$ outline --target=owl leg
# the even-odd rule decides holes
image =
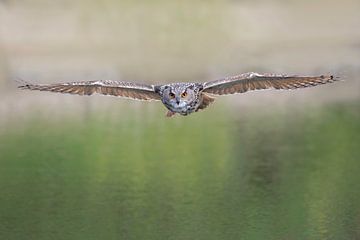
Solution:
[[[166,117],[171,117],[175,115],[177,113],[170,111],[168,111],[166,115]]]

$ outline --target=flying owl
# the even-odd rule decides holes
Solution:
[[[25,89],[65,93],[83,95],[91,95],[95,93],[139,100],[161,100],[168,110],[166,116],[170,117],[177,113],[184,116],[191,114],[207,107],[215,100],[214,96],[241,93],[253,90],[268,89],[292,89],[309,87],[332,82],[338,80],[331,75],[311,76],[294,76],[270,74],[246,73],[238,75],[224,78],[218,80],[201,83],[184,83],[186,82],[157,85],[149,85],[137,83],[107,80],[46,84],[34,84],[26,83],[18,88]]]

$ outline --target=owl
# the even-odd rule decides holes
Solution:
[[[253,90],[270,89],[293,89],[309,87],[333,82],[339,80],[332,75],[310,76],[296,76],[269,74],[248,73],[227,77],[213,81],[198,83],[183,82],[159,85],[151,85],[136,83],[110,80],[88,81],[50,84],[35,84],[25,83],[18,88],[25,89],[84,95],[100,94],[142,100],[154,100],[161,101],[168,110],[166,116],[170,117],[177,113],[183,116],[185,116],[198,111],[204,109],[214,102],[215,96],[242,93]]]

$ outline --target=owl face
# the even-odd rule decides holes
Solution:
[[[162,98],[162,101],[167,108],[173,112],[177,112],[181,114],[187,114],[187,112],[199,103],[199,97],[201,88],[196,84],[192,84],[172,84],[163,86],[161,94]]]

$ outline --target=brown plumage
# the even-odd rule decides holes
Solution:
[[[83,95],[91,95],[95,93],[106,95],[116,96],[121,97],[125,97],[140,100],[160,100],[160,95],[154,92],[154,87],[150,85],[134,83],[108,80],[102,81],[93,81],[75,82],[67,83],[45,84],[41,85],[33,84],[24,84],[18,88],[25,89],[56,92]]]
[[[198,109],[201,110],[205,109],[207,107],[216,100],[214,99],[216,98],[211,97],[208,95],[204,93],[202,93],[202,101]]]
[[[266,74],[262,75],[255,73],[246,73],[240,75],[229,77],[214,81],[204,83],[204,92],[212,94],[221,95],[227,94],[242,93],[252,90],[271,89],[292,89],[309,87],[332,82],[336,80],[332,75],[310,76],[292,76],[284,75]]]
[[[331,75],[311,76],[294,76],[269,74],[245,73],[239,75],[203,83],[176,83],[160,85],[151,85],[127,82],[107,80],[78,82],[47,84],[32,84],[26,83],[18,88],[25,89],[56,92],[83,95],[91,95],[95,93],[120,97],[125,97],[140,100],[160,100],[170,111],[166,116],[171,116],[177,113],[182,115],[186,115],[208,107],[215,99],[210,95],[222,95],[239,93],[243,93],[251,90],[272,89],[292,89],[309,87],[336,81],[337,79]]]

